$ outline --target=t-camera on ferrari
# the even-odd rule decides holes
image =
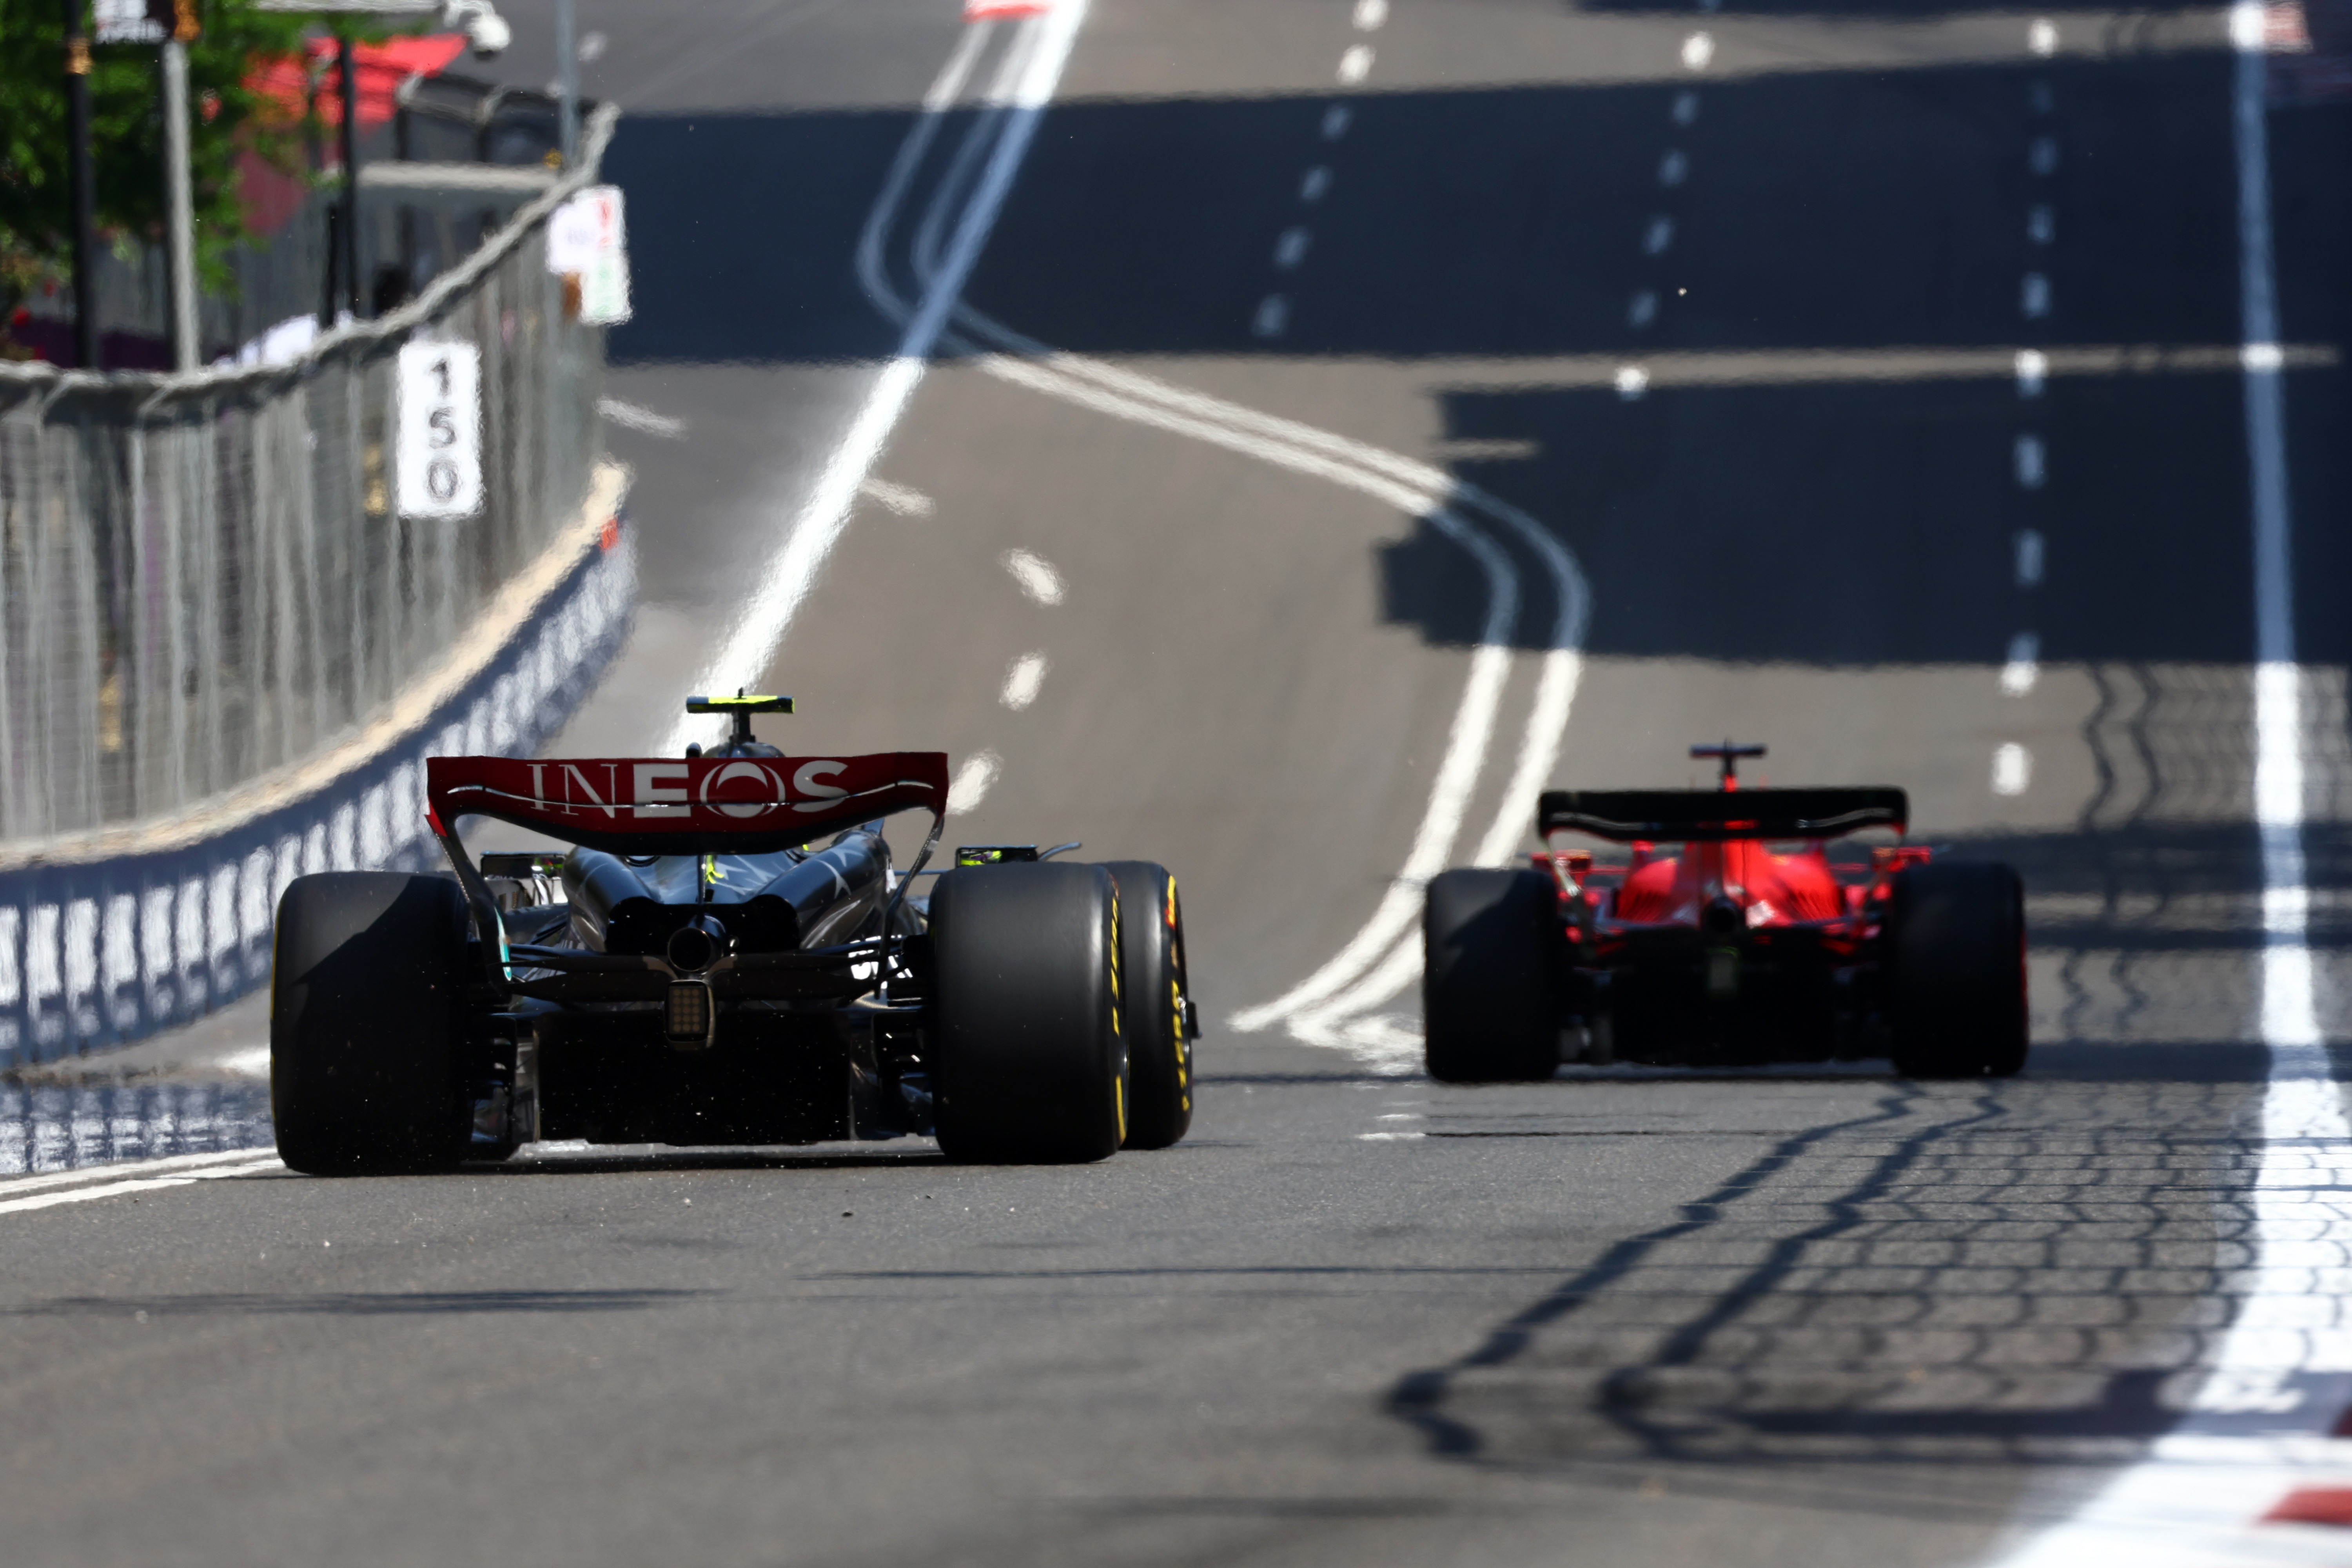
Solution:
[[[2022,1068],[2028,1050],[2022,887],[2016,870],[2000,863],[1933,859],[1928,847],[1900,844],[1872,848],[1866,861],[1832,862],[1827,841],[1865,828],[1906,831],[1908,799],[1900,788],[1739,788],[1737,763],[1766,750],[1726,742],[1691,749],[1722,764],[1718,789],[1545,793],[1538,825],[1548,847],[1529,869],[1452,869],[1430,882],[1424,912],[1426,1063],[1432,1077],[1458,1083],[1549,1079],[1561,1060],[1709,1066],[1891,1058],[1898,1072],[1923,1077],[2007,1076]],[[1559,841],[1571,831],[1630,847],[1623,864],[1605,865]]]
[[[341,871],[297,879],[279,900],[274,943],[271,1094],[278,1152],[294,1169],[319,1174],[446,1169],[466,1159],[502,1159],[530,1139],[679,1144],[768,1144],[931,1133],[952,1158],[979,1161],[1081,1161],[1174,1143],[1189,1128],[1194,1011],[1187,997],[1182,928],[1174,879],[1157,864],[1059,861],[1030,846],[971,846],[944,872],[925,872],[946,816],[947,757],[940,752],[793,758],[752,738],[751,714],[793,711],[788,697],[693,698],[688,711],[732,715],[728,742],[677,759],[431,758],[426,766],[427,819],[455,877]],[[453,827],[466,816],[498,818],[573,844],[569,853],[469,855]],[[897,873],[881,819],[909,809],[931,816],[915,867]]]

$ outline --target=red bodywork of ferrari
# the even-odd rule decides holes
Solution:
[[[1887,1057],[1911,1076],[2005,1076],[2022,1068],[2028,1045],[2022,879],[2000,862],[1931,858],[1927,847],[1895,843],[1832,862],[1831,842],[1860,830],[1906,831],[1908,797],[1897,787],[1741,788],[1735,763],[1762,750],[1727,743],[1692,749],[1724,763],[1717,789],[1547,792],[1539,801],[1534,871],[1455,868],[1431,880],[1423,920],[1425,1061],[1433,1078],[1455,1083],[1546,1079],[1559,1061],[1726,1067]],[[1562,841],[1576,833],[1626,847],[1626,858],[1606,866]]]
[[[1553,793],[1543,797],[1538,824],[1549,847],[1533,859],[1553,880],[1582,1012],[1608,1011],[1637,1035],[1713,1039],[1717,1049],[1738,1050],[1738,1038],[1827,1034],[1843,975],[1874,964],[1883,910],[1895,874],[1929,858],[1925,847],[1884,846],[1850,863],[1832,863],[1827,846],[1836,837],[1864,829],[1904,830],[1908,805],[1903,791],[1888,788],[1742,789],[1727,748],[1700,748],[1696,754],[1723,757],[1725,773],[1717,789]],[[1561,837],[1573,832],[1625,844],[1630,855],[1622,866],[1596,865],[1591,852],[1566,847]]]
[[[1875,848],[1867,862],[1832,862],[1820,840],[1783,854],[1760,840],[1701,841],[1679,846],[1679,853],[1663,853],[1650,841],[1634,840],[1625,867],[1596,866],[1590,851],[1556,851],[1531,856],[1534,865],[1555,878],[1571,934],[1614,926],[1699,928],[1709,907],[1728,904],[1738,911],[1738,926],[1754,933],[1791,926],[1860,928],[1874,904],[1884,900],[1891,876],[1906,866],[1927,863],[1932,852],[1925,847],[1904,846]]]

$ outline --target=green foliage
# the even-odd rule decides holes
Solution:
[[[62,276],[69,265],[71,233],[66,125],[64,0],[0,0],[0,306],[8,307],[45,277]],[[236,156],[247,146],[285,170],[299,166],[301,126],[276,103],[245,86],[257,60],[300,54],[307,17],[258,12],[250,0],[200,0],[203,35],[188,47],[191,105],[191,157],[200,274],[205,288],[226,288],[230,280],[225,257],[246,236],[238,202]],[[160,237],[164,216],[159,49],[156,46],[94,45],[89,76],[97,224],[102,235]]]

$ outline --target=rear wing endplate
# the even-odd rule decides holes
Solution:
[[[1887,828],[1901,834],[1907,826],[1907,795],[1895,786],[1713,790],[1556,791],[1542,794],[1538,807],[1538,834],[1572,830],[1613,842],[1699,842],[1735,839],[1811,839],[1831,837],[1870,828]]]

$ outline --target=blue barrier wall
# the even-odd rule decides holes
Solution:
[[[39,865],[0,872],[0,1067],[20,1067],[110,1047],[195,1019],[268,982],[275,903],[295,876],[332,869],[439,869],[446,862],[424,826],[423,761],[433,754],[530,754],[551,740],[591,690],[628,632],[635,598],[636,558],[627,532],[615,527],[571,570],[521,631],[455,695],[367,760],[305,795],[184,848],[80,863]]]

